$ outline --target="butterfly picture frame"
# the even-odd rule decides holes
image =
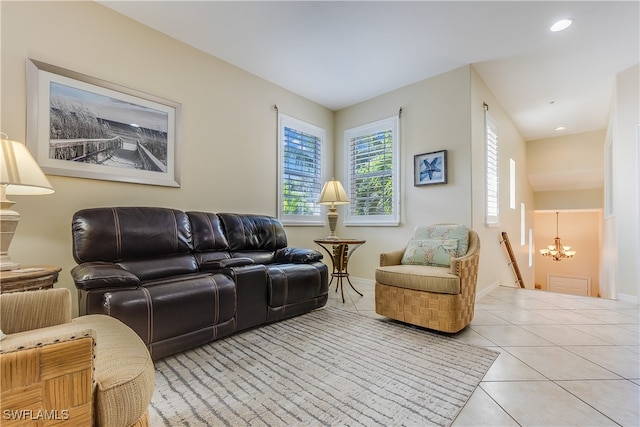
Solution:
[[[439,184],[447,184],[447,150],[441,150],[432,152],[420,154],[414,156],[414,186],[419,186]]]

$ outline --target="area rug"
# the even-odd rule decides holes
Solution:
[[[446,426],[451,424],[498,355],[495,351],[463,344],[448,337],[388,320],[370,318],[336,308],[327,307],[304,315],[244,332],[156,362],[156,388],[151,402],[150,417],[152,426],[380,426]]]

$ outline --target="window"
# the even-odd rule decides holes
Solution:
[[[510,197],[510,209],[516,209],[516,162],[512,159],[510,159],[510,179],[509,183]]]
[[[499,186],[498,137],[496,124],[487,111],[485,111],[485,127],[486,155],[486,224],[490,226],[494,226],[499,224]]]
[[[392,117],[345,131],[346,184],[350,199],[345,220],[345,225],[399,225],[399,176],[398,168],[399,134],[398,117]]]
[[[521,216],[520,220],[521,232],[521,237],[520,242],[523,247],[526,243],[526,214],[525,203],[521,203],[521,213],[520,211]]]
[[[324,224],[325,219],[321,214],[321,208],[317,203],[322,188],[324,177],[324,158],[325,130],[299,120],[279,114],[279,157],[278,214],[280,219],[284,224],[295,225],[313,224],[318,225]]]

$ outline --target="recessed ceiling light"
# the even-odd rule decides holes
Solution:
[[[568,128],[565,126],[559,126],[554,129],[555,131],[560,132],[565,130]]]
[[[571,26],[573,22],[573,19],[561,19],[552,25],[550,29],[552,32],[556,32],[564,30]]]

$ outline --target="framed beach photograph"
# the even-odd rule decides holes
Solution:
[[[433,152],[415,155],[414,158],[414,186],[419,186],[437,184],[447,184],[447,149]]]
[[[55,175],[174,187],[180,187],[180,153],[179,134],[181,115],[181,104],[95,78],[34,60],[27,59],[27,145],[45,173]]]

